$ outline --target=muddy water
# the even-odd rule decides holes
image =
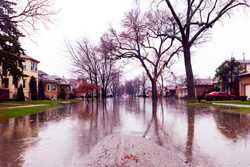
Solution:
[[[162,147],[168,149],[170,145],[175,147],[183,156],[187,162],[193,166],[198,166],[201,162],[207,166],[238,167],[246,167],[250,166],[250,115],[245,115],[226,113],[213,108],[205,108],[195,109],[187,108],[184,101],[171,101],[161,100],[154,106],[150,100],[137,99],[131,100],[115,100],[109,99],[105,103],[94,101],[84,102],[77,104],[68,105],[62,108],[51,110],[47,112],[24,117],[5,119],[0,119],[0,167],[70,167],[83,156],[87,155],[100,140],[111,134],[119,134],[141,136],[153,141]]]

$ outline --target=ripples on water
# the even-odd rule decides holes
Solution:
[[[67,105],[62,108],[50,110],[50,111],[29,116],[6,119],[0,119],[0,167],[67,167],[72,166],[76,160],[90,152],[93,147],[103,138],[111,134],[126,134],[140,136],[152,140],[161,146],[167,149],[176,148],[182,153],[187,162],[191,163],[195,166],[199,161],[203,161],[207,166],[244,167],[250,166],[250,115],[246,115],[227,113],[222,112],[213,108],[205,108],[195,109],[187,108],[184,101],[159,100],[157,104],[148,99],[123,99],[117,100],[109,99],[105,102],[97,101],[84,101],[78,104]]]

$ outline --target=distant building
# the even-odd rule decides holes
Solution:
[[[42,71],[39,71],[39,81],[42,81],[44,86],[44,93],[46,98],[51,99],[57,99],[59,97],[62,90],[63,89],[66,95],[66,98],[69,98],[70,90],[70,82],[65,79],[55,75],[49,75],[46,73]]]
[[[26,99],[30,99],[30,89],[29,85],[31,77],[34,77],[36,80],[38,85],[38,67],[39,61],[29,56],[25,55],[21,55],[21,56],[23,60],[23,74],[24,76],[19,80],[17,85],[20,86],[22,83],[23,87],[24,95]],[[17,88],[14,83],[13,78],[12,76],[8,76],[1,78],[0,79],[0,89],[5,90],[9,91],[8,92],[9,99],[13,99],[16,98],[17,90]]]
[[[241,63],[243,67],[243,71],[241,75],[240,73],[239,79],[240,77],[239,82],[239,95],[242,96],[247,96],[248,99],[250,99],[250,60],[243,60],[239,62]]]
[[[249,98],[250,96],[250,91],[249,93],[246,93],[248,88],[247,88],[249,84],[248,80],[250,71],[250,60],[235,60],[241,64],[242,68],[241,74],[238,76],[237,76],[239,81],[238,82],[240,83],[234,84],[232,88],[230,88],[230,83],[225,83],[222,81],[220,81],[217,79],[214,80],[218,80],[217,83],[216,83],[220,90],[220,91],[225,92],[238,96],[246,96],[244,95],[249,94]]]
[[[58,93],[58,86],[57,82],[54,78],[50,76],[46,73],[41,71],[39,71],[39,81],[42,81],[43,83],[44,88],[44,92],[45,98],[50,99],[57,99]]]
[[[203,96],[207,93],[209,93],[214,87],[214,83],[212,79],[196,79],[195,82],[195,96],[196,98],[200,96],[202,97]],[[185,85],[177,85],[176,90],[176,94],[177,98],[186,98],[188,94],[187,86]]]
[[[166,97],[172,97],[176,96],[176,86],[174,85],[170,85],[166,87],[165,88]]]
[[[85,97],[91,93],[94,96],[96,96],[96,90],[97,90],[100,88],[94,84],[91,84],[86,81],[87,80],[81,79],[70,79],[69,81],[71,88],[72,95],[76,97]]]

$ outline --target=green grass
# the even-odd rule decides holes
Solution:
[[[237,113],[249,114],[250,112],[250,108],[240,107],[230,107],[226,106],[226,107],[222,105],[220,106],[212,104],[215,103],[220,103],[233,104],[246,105],[250,105],[250,101],[241,101],[235,100],[229,101],[231,100],[225,101],[208,101],[202,100],[199,104],[198,100],[190,100],[192,101],[188,101],[187,104],[188,107],[208,107],[213,106],[211,107],[219,108],[221,110],[226,112]]]
[[[47,100],[38,100],[36,101],[26,101],[22,102],[18,101],[6,101],[0,102],[0,117],[9,118],[13,117],[17,117],[26,115],[30,115],[36,113],[48,111],[48,109],[53,108],[60,107],[64,105],[66,103],[76,103],[80,101],[78,100],[70,100],[66,101],[60,100],[55,101]],[[23,108],[7,108],[9,107],[22,106],[26,106],[29,105],[43,105],[41,106],[35,106]]]

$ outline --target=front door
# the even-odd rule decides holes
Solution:
[[[250,85],[246,85],[245,88],[245,94],[249,100],[250,96]]]

